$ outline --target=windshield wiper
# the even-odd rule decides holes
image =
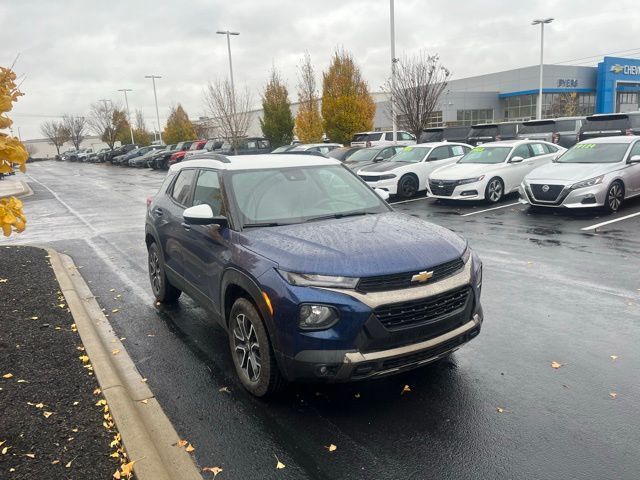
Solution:
[[[262,223],[251,223],[245,224],[244,223],[243,228],[262,227],[273,227],[287,225],[290,225],[286,223],[270,222],[264,222]]]
[[[329,219],[338,219],[347,217],[358,216],[371,215],[375,213],[369,212],[352,212],[350,213],[338,213],[321,216],[309,218],[305,222],[317,221]]]

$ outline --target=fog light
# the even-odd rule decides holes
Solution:
[[[337,311],[331,307],[323,305],[312,305],[306,304],[300,306],[299,317],[299,328],[306,330],[318,330],[330,328],[332,326],[338,321],[339,317]]]
[[[583,204],[593,204],[597,203],[595,195],[591,194],[587,194],[589,195],[585,195],[581,202]]]
[[[477,190],[468,190],[470,191],[465,191],[461,192],[460,196],[474,196],[478,195],[478,194]]]

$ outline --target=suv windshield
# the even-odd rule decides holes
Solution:
[[[267,169],[229,172],[229,178],[231,195],[240,215],[243,227],[260,226],[271,226],[306,222],[319,219],[387,212],[388,208],[380,198],[350,171],[339,165],[295,167],[277,169]]]
[[[622,161],[629,146],[629,143],[579,143],[569,150],[555,161],[559,163],[616,163]]]
[[[364,149],[354,152],[348,159],[349,162],[372,161],[381,150],[382,149]]]
[[[497,164],[505,161],[512,147],[475,147],[462,157],[457,163],[468,163],[491,164]]]
[[[401,150],[394,156],[386,160],[387,161],[409,162],[416,163],[421,162],[425,157],[431,150],[431,147],[406,147]]]
[[[591,131],[614,130],[624,130],[631,127],[628,115],[603,115],[605,116],[591,117],[587,117],[583,130],[588,132]]]

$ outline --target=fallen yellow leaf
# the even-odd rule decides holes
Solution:
[[[148,399],[144,399],[139,402],[145,404],[149,403],[148,402]]]
[[[60,463],[60,460],[55,460],[51,462],[52,465],[56,465],[56,464]]]
[[[119,469],[115,471],[113,475],[113,479],[118,480],[120,480],[122,478],[120,472],[120,470]]]
[[[410,389],[409,385],[405,385],[402,390],[401,392],[401,396],[402,395],[406,393],[411,392],[411,387]]]
[[[58,305],[60,308],[64,308],[67,306],[63,303],[62,303]]]
[[[84,363],[86,363],[90,360],[88,356],[87,355],[83,355],[78,358]]]
[[[147,382],[147,378],[141,378],[141,380],[144,384],[145,383]]]
[[[65,468],[70,468],[72,464],[72,462],[76,459],[73,459],[69,461],[65,466]]]
[[[187,445],[189,443],[185,440],[180,440],[177,442],[177,446],[180,448],[181,448]]]
[[[98,406],[102,406],[107,404],[106,400],[105,399],[101,399],[94,405]]]
[[[23,379],[19,379],[18,381],[17,379],[17,383],[27,383],[27,381]]]
[[[117,309],[113,309],[112,312],[112,313],[116,313],[120,310],[116,308]]]
[[[37,403],[39,404],[35,404],[34,406],[39,409],[40,409],[44,407],[44,404],[42,403]]]
[[[93,392],[94,395],[99,395],[101,393],[101,389],[100,388],[96,388]]]
[[[618,394],[614,392],[610,392],[609,395],[612,399],[615,399],[616,398]]]
[[[505,410],[503,408],[499,407],[497,407],[496,410],[498,413],[504,413]]]
[[[228,387],[226,386],[224,386],[219,389],[219,392],[230,393],[231,393]]]
[[[277,459],[276,469],[283,469],[285,468],[285,464],[284,464],[280,461],[276,455],[273,456]]]
[[[33,453],[27,453],[23,455],[33,459],[34,457],[35,459],[35,454]]]
[[[52,412],[45,411],[44,413],[43,411],[43,416],[46,418],[48,418],[54,413]]]
[[[618,357],[617,355],[611,355],[610,358],[615,361]]]
[[[13,374],[11,373],[7,373],[2,376],[2,378],[7,379],[9,379],[13,377]]]
[[[557,369],[558,369],[564,365],[554,361],[552,361],[551,366],[552,368]]]
[[[113,292],[116,290],[113,288],[108,291]]]
[[[5,455],[11,447],[9,446],[5,446],[1,451],[2,455]]]
[[[204,472],[209,472],[213,473],[214,477],[214,479],[217,475],[223,471],[223,469],[219,467],[205,467],[201,470]]]
[[[32,316],[33,317],[29,317],[31,318],[29,319],[36,320],[40,317],[36,316]]]
[[[192,445],[192,444],[189,443],[185,449],[186,452],[190,453],[194,451],[195,451],[195,449]]]
[[[114,458],[118,458],[120,456],[119,451],[118,453],[117,451],[112,453],[111,452],[110,457]]]
[[[327,448],[329,452],[333,452],[333,451],[337,450],[337,446],[333,444],[329,444],[331,445],[324,447]]]
[[[8,279],[0,279],[0,283],[7,283]]]
[[[119,349],[115,349],[113,350],[112,351],[112,355],[116,355],[120,353],[121,350]]]

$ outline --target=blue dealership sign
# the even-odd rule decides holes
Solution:
[[[640,85],[640,59],[635,59],[615,57],[604,57],[603,61],[598,64],[596,91],[596,113],[612,113],[616,111],[617,93],[623,91],[636,91]]]

